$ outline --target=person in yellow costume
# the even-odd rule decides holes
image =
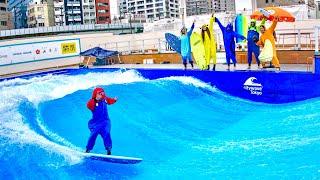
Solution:
[[[262,46],[264,46],[266,40],[268,40],[270,41],[272,45],[273,53],[272,61],[273,66],[279,70],[280,70],[280,64],[277,56],[276,49],[274,33],[277,23],[279,19],[278,17],[275,17],[272,24],[270,28],[266,29],[267,28],[263,25],[260,26],[260,31],[262,34],[259,41],[258,40],[257,45]]]
[[[201,33],[204,46],[205,50],[205,55],[206,63],[208,67],[207,70],[211,69],[210,68],[210,64],[211,58],[213,62],[213,66],[212,70],[214,71],[216,67],[216,44],[215,37],[213,31],[213,25],[215,20],[214,15],[215,14],[212,14],[209,25],[205,24],[201,27]]]

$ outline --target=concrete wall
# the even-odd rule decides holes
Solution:
[[[162,54],[144,54],[130,55],[126,55],[120,56],[120,60],[125,64],[138,64],[136,63],[142,64],[144,60],[151,59],[153,59],[153,61],[155,64],[159,64],[163,62],[168,61],[173,64],[181,63],[181,56],[176,53],[166,53]]]
[[[161,54],[146,54],[126,55],[120,56],[121,63],[122,62],[126,64],[138,64],[136,63],[142,64],[145,60],[149,59],[153,59],[153,63],[157,64],[167,61],[168,61],[173,64],[179,63],[183,62],[181,61],[181,57],[179,54],[175,53],[165,53]],[[312,58],[314,57],[314,51],[297,51],[283,50],[279,50],[278,52],[277,50],[278,57],[281,64],[304,64],[311,63],[307,60],[309,57]],[[245,51],[237,51],[236,54],[238,63],[247,64],[247,52]],[[221,52],[217,54],[218,59],[219,57],[218,63],[225,63],[225,56],[224,52]],[[255,63],[255,59],[253,55],[254,61],[253,59],[253,63]]]
[[[81,46],[81,51],[83,51],[93,47],[98,46],[104,47],[107,45],[114,44],[115,42],[132,41],[132,46],[135,46],[135,42],[139,40],[143,39],[147,37],[151,37],[158,33],[153,33],[133,35],[114,35],[110,33],[98,32],[94,34],[68,34],[61,36],[55,36],[34,38],[30,38],[11,40],[0,41],[0,46],[27,43],[46,41],[67,39],[80,38]],[[25,63],[14,65],[0,66],[0,75],[17,73],[22,72],[31,71],[39,69],[53,68],[57,67],[74,65],[76,64],[78,65],[81,61],[80,57],[73,57],[75,58],[61,59],[44,61]],[[127,46],[123,47],[127,49]]]
[[[34,62],[28,63],[24,63],[12,65],[4,66],[0,66],[0,76],[6,75],[19,73],[38,70],[42,69],[55,68],[56,68],[74,65],[79,65],[80,61],[80,57],[72,57],[70,58],[64,58],[56,60],[49,60]]]
[[[308,50],[299,51],[289,50],[277,50],[277,55],[280,62],[280,64],[306,64],[311,63],[307,60],[309,57],[313,58],[314,56],[314,51]],[[247,53],[245,50],[244,52],[240,51],[238,52],[237,53],[237,59],[238,63],[247,63]],[[254,64],[255,63],[255,59],[253,54],[254,61],[253,59]]]

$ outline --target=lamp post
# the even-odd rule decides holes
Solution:
[[[185,0],[181,0],[181,7],[180,8],[182,21],[182,25],[184,28],[185,24],[185,13],[186,5]]]
[[[133,33],[132,30],[132,16],[133,8],[130,8],[129,15],[129,19],[130,29],[131,35]]]
[[[195,2],[196,6],[195,5],[196,8],[196,15],[198,15],[198,1]]]
[[[72,25],[74,25],[74,5],[73,7],[74,3],[73,5],[74,1],[70,1],[72,2],[72,17],[73,21],[72,19]]]
[[[132,28],[131,15],[132,15],[130,11],[129,13],[129,20],[131,35],[132,33]]]

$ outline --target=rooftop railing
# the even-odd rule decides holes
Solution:
[[[73,32],[94,31],[116,31],[120,34],[123,30],[124,32],[122,33],[127,33],[131,32],[131,29],[135,30],[132,32],[136,32],[140,31],[137,29],[143,29],[143,25],[139,23],[132,23],[131,25],[128,23],[124,23],[120,24],[96,24],[80,25],[58,26],[49,27],[27,28],[22,29],[4,30],[0,31],[0,38],[3,39],[7,39],[19,37],[30,36],[37,36],[41,34],[55,34]]]

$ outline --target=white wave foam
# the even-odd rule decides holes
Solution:
[[[44,101],[60,98],[79,90],[87,89],[93,87],[101,85],[120,84],[135,82],[145,80],[136,71],[132,71],[132,70],[123,72],[119,71],[115,72],[95,73],[91,73],[79,75],[72,76],[64,75],[49,75],[42,77],[37,77],[25,80],[26,79],[16,79],[3,82],[0,83],[1,92],[0,97],[5,96],[9,97],[13,97],[18,94],[22,96],[27,98],[28,100],[36,105],[41,102]]]
[[[0,127],[0,136],[10,138],[14,142],[21,144],[31,143],[32,144],[36,144],[50,151],[58,152],[60,154],[64,156],[67,161],[72,164],[77,163],[81,161],[80,154],[75,151],[73,146],[64,139],[46,129],[45,125],[38,121],[39,125],[46,134],[62,142],[68,146],[60,145],[50,141],[44,137],[31,130],[28,125],[24,123],[21,115],[18,111],[18,107],[21,102],[26,101],[26,99],[35,105],[35,108],[41,102],[50,100],[60,98],[77,91],[103,85],[120,84],[145,81],[136,71],[130,70],[128,71],[105,72],[101,73],[91,73],[71,76],[65,75],[48,75],[40,77],[36,77],[29,79],[23,79],[19,78],[0,82],[0,112],[2,116]]]
[[[169,77],[158,79],[161,80],[178,81],[182,83],[183,84],[187,85],[191,85],[199,88],[204,88],[212,91],[216,91],[216,88],[212,87],[211,85],[204,82],[200,80],[193,77],[187,76],[173,76]]]
[[[191,85],[197,88],[203,88],[208,90],[214,93],[219,95],[221,97],[226,98],[233,101],[237,102],[253,104],[260,104],[262,103],[250,101],[248,100],[233,96],[231,96],[224,92],[211,85],[200,80],[196,78],[188,76],[170,76],[172,77],[167,77],[159,79],[159,81],[178,81],[185,85]]]
[[[240,140],[238,141],[234,140],[217,143],[214,144],[216,145],[210,145],[194,146],[193,148],[197,149],[201,151],[206,151],[214,153],[232,152],[245,151],[265,152],[268,151],[276,151],[278,152],[290,149],[295,149],[295,148],[307,145],[314,143],[320,143],[320,136],[307,137],[303,137],[296,135],[292,136],[273,137],[267,138],[261,138],[249,140]]]
[[[55,152],[60,154],[58,155],[63,155],[64,159],[70,164],[75,164],[81,162],[82,160],[79,155],[77,155],[76,151],[65,146],[62,146],[46,139],[33,131],[27,126],[21,122],[22,116],[15,111],[13,110],[4,114],[5,117],[10,117],[10,120],[7,119],[6,121],[1,123],[0,136],[2,137],[6,137],[10,139],[10,140],[11,141],[6,143],[22,144],[20,145],[27,144],[36,144],[40,147],[49,151],[50,152]]]

